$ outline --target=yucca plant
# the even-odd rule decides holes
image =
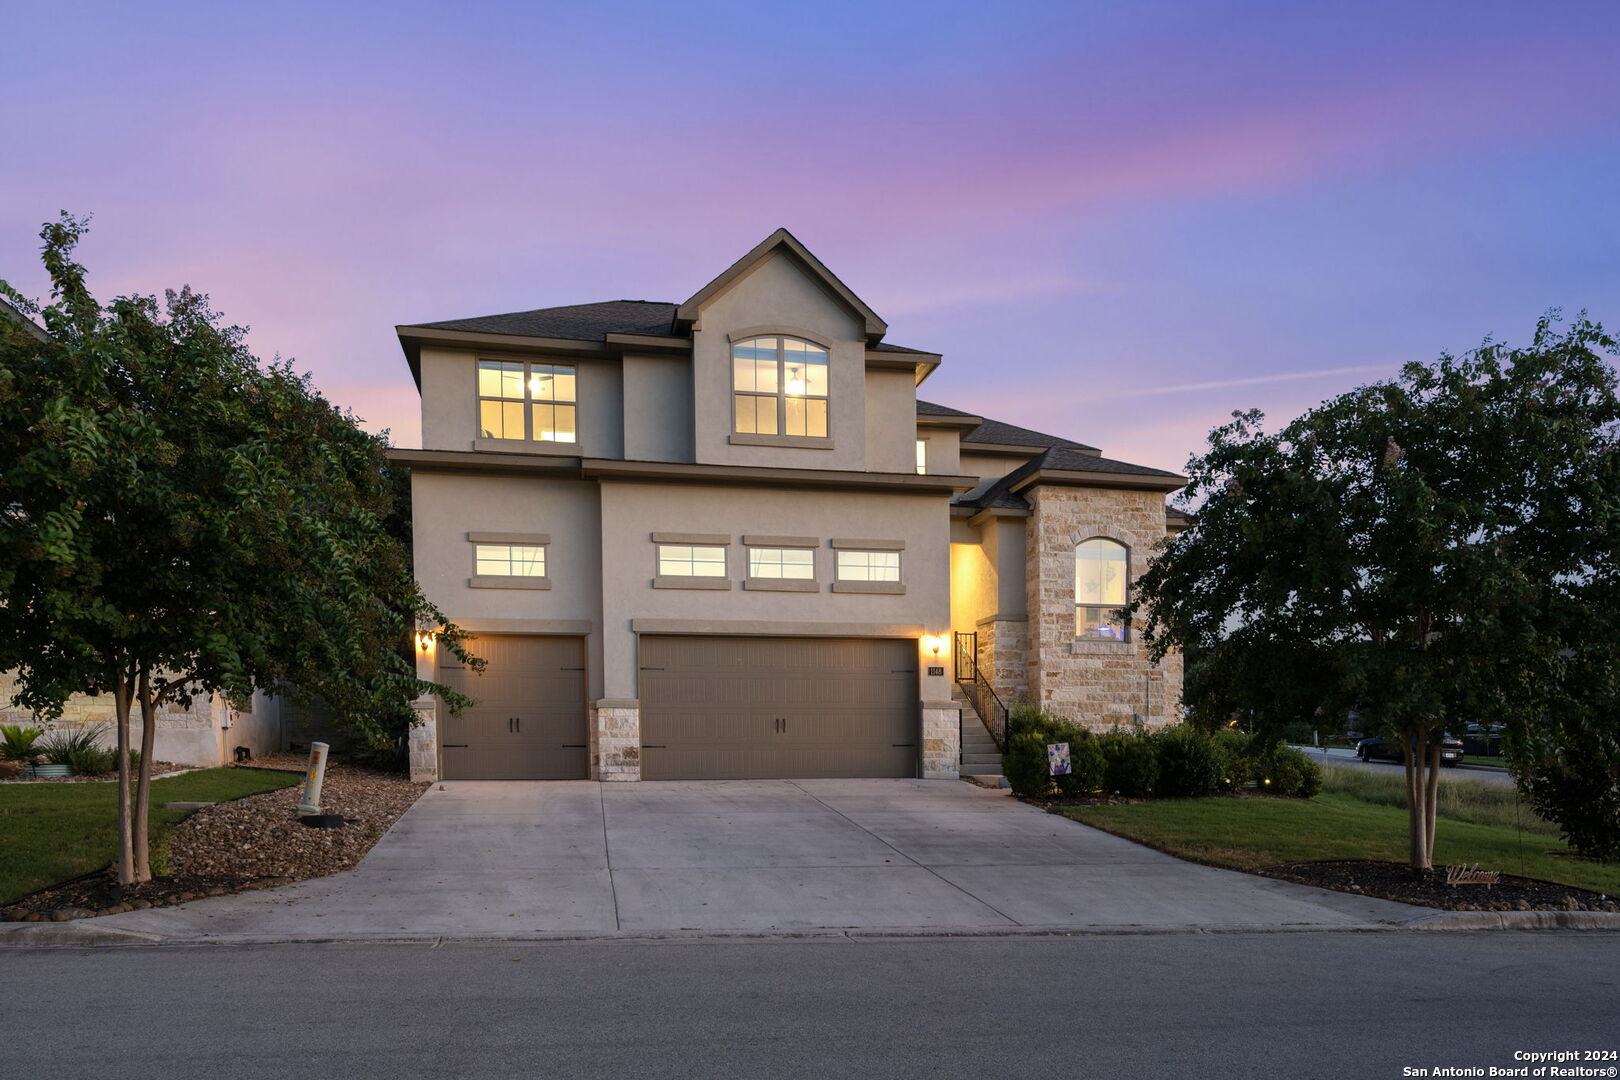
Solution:
[[[36,743],[45,732],[41,728],[18,725],[0,725],[0,760],[25,761],[32,757],[38,752],[35,748]]]
[[[51,732],[38,739],[34,749],[36,753],[44,755],[49,763],[74,766],[72,758],[76,755],[87,761],[85,755],[101,751],[100,742],[101,728],[86,728],[77,730]]]

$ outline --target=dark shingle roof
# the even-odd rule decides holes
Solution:
[[[976,418],[977,414],[970,413],[918,399],[916,403],[916,410],[919,415],[944,416],[949,416],[969,418]]]
[[[585,340],[603,340],[608,333],[626,333],[664,336],[672,333],[676,304],[633,300],[613,301],[546,308],[518,312],[410,325],[417,328]]]
[[[1072,449],[1094,451],[1098,448],[1072,440],[1046,434],[999,421],[986,419],[984,423],[963,437],[963,441],[1040,448],[1063,447]]]
[[[1172,478],[1179,478],[1180,474],[1170,471],[1138,465],[1064,447],[1055,447],[1045,452],[1038,460],[1042,462],[1040,468],[1050,470],[1123,474]]]
[[[610,333],[675,336],[674,319],[677,305],[672,303],[631,300],[617,300],[407,325],[413,328],[598,341]],[[870,348],[876,351],[934,356],[939,354],[884,342]]]

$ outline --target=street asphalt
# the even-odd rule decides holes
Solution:
[[[1404,765],[1382,761],[1362,761],[1353,750],[1342,748],[1329,748],[1300,745],[1295,747],[1305,753],[1313,760],[1328,766],[1377,772],[1405,777]],[[1512,788],[1514,784],[1511,774],[1504,768],[1464,764],[1442,767],[1441,782],[1451,781],[1476,782],[1492,787]]]
[[[203,946],[13,950],[0,954],[8,1034],[4,1076],[233,1080],[237,1078],[602,1077],[887,1078],[1180,1077],[1393,1078],[1410,1069],[1520,1067],[1516,1052],[1613,1051],[1620,1045],[1620,933],[1384,933],[1314,932],[1264,935],[1141,935],[786,941],[585,942],[516,944]],[[1581,1063],[1614,1077],[1614,1059]]]

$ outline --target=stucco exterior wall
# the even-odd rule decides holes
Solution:
[[[645,461],[691,462],[694,458],[692,364],[689,356],[646,356],[627,354],[623,359],[623,443],[625,459]]]
[[[916,434],[912,419],[916,408],[915,376],[912,372],[874,368],[865,370],[866,401],[865,406],[866,470],[914,474],[916,467]],[[934,467],[933,472],[949,476],[948,470]]]
[[[705,305],[693,335],[693,364],[695,452],[696,462],[779,467],[862,470],[866,468],[865,340],[863,326],[846,307],[832,298],[792,257],[778,253],[763,260]],[[821,446],[773,447],[730,443],[733,428],[731,335],[757,328],[763,333],[805,330],[829,345],[829,440]],[[909,415],[899,421],[907,428],[912,422]]]
[[[603,697],[616,700],[637,699],[636,637],[630,624],[637,619],[704,621],[722,627],[708,632],[725,633],[724,623],[856,624],[877,627],[911,626],[923,633],[945,634],[951,622],[946,500],[942,497],[712,485],[608,482],[601,486],[604,655]],[[653,532],[702,533],[728,536],[728,590],[652,588],[657,566]],[[807,592],[758,591],[746,588],[747,560],[745,534],[816,538],[816,588]],[[834,552],[828,542],[834,538],[904,540],[901,558],[904,595],[833,592]],[[950,700],[950,678],[928,676],[923,666],[918,700]],[[847,636],[863,636],[854,628]]]
[[[600,629],[603,570],[598,485],[591,481],[551,477],[495,476],[437,473],[417,469],[412,474],[414,569],[425,595],[454,623],[491,632],[534,630],[557,622],[582,623]],[[474,588],[468,583],[474,575],[474,545],[466,536],[471,531],[541,533],[551,537],[546,546],[548,589]],[[601,696],[601,634],[593,630],[587,637],[587,674],[592,696]]]
[[[960,471],[960,432],[955,429],[926,426],[918,426],[915,438],[927,442],[927,470],[930,474],[945,475],[975,475]],[[909,393],[914,407],[916,391],[914,385]],[[913,377],[906,375],[906,380],[909,384]],[[914,457],[910,465],[915,465]]]
[[[422,444],[424,449],[473,450],[478,437],[477,416],[478,406],[477,363],[480,359],[571,364],[576,367],[577,440],[574,444],[502,440],[499,449],[517,452],[570,454],[617,459],[624,456],[624,411],[621,367],[619,358],[586,359],[563,356],[547,358],[495,350],[470,350],[423,346],[420,355],[422,410]]]
[[[1075,638],[1074,547],[1086,538],[1105,537],[1124,543],[1129,549],[1132,582],[1146,570],[1159,540],[1166,534],[1163,493],[1116,489],[1039,486],[1026,491],[1034,512],[1028,520],[1027,575],[1029,630],[1028,689],[1031,702],[1094,728],[1130,723],[1139,716],[1147,727],[1162,727],[1180,717],[1181,658],[1173,653],[1160,665],[1151,664],[1140,640],[1140,621],[1131,627],[1126,642]]]

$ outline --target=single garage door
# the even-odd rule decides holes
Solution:
[[[584,639],[518,635],[480,635],[469,644],[472,652],[488,662],[481,676],[461,666],[452,655],[441,654],[440,677],[445,684],[477,702],[458,715],[440,718],[442,775],[447,779],[584,779],[587,775]]]
[[[644,779],[710,779],[916,776],[918,766],[918,676],[916,643],[906,639],[857,639],[642,636],[639,655]]]

